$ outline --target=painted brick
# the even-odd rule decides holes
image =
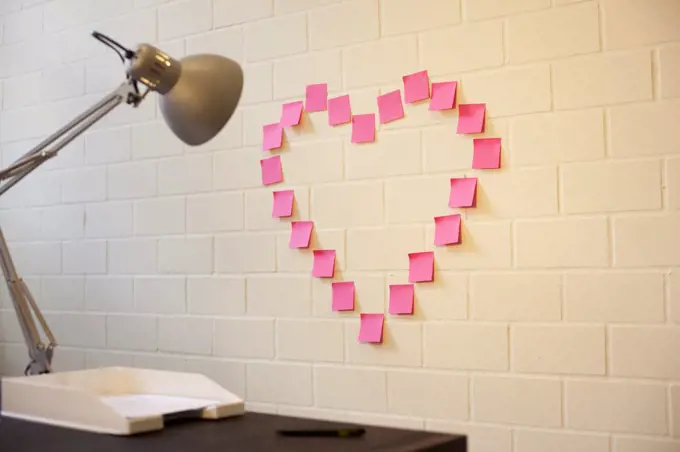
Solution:
[[[466,213],[466,217],[470,219],[487,218],[524,218],[555,215],[558,210],[558,180],[557,173],[554,168],[533,168],[508,172],[490,173],[485,170],[470,174],[478,178],[478,182],[475,208]]]
[[[658,52],[659,76],[660,83],[659,88],[661,97],[667,98],[680,96],[680,46],[676,45],[668,45],[670,46],[660,48]]]
[[[30,8],[8,14],[4,18],[4,29],[3,42],[6,44],[31,39],[38,35],[42,34],[43,12],[42,8]]]
[[[64,203],[102,201],[107,198],[107,176],[105,168],[100,167],[96,168],[84,168],[67,171],[62,182],[62,199]]]
[[[344,333],[343,323],[338,320],[309,320],[281,319],[278,323],[276,336],[278,356],[282,359],[287,360],[317,362],[344,362]],[[315,338],[311,342],[309,338]]]
[[[611,152],[614,157],[625,157],[667,154],[677,154],[680,147],[680,131],[674,130],[671,118],[675,115],[680,114],[680,99],[660,102],[635,104],[617,107],[610,109],[609,132],[611,139]]]
[[[340,2],[341,0],[274,0],[274,8],[276,14],[284,14],[312,9]]]
[[[643,2],[638,2],[634,0],[603,0],[602,5],[604,20],[603,37],[607,49],[616,49],[647,45],[667,41],[680,39],[680,32],[672,25],[680,19],[680,5],[671,0],[654,0]]]
[[[274,62],[273,69],[273,91],[275,99],[299,98],[304,99],[306,85],[312,83],[318,83],[322,82],[327,84],[329,92],[339,91],[342,85],[341,54],[339,50],[324,52],[314,52]],[[301,73],[305,73],[305,77],[300,77]]]
[[[482,452],[510,452],[512,449],[511,429],[505,427],[493,426],[471,423],[466,423],[432,420],[425,420],[425,430],[451,434],[462,434],[466,435],[468,447],[472,450]]]
[[[506,325],[481,323],[473,324],[443,322],[425,324],[424,331],[424,367],[457,369],[494,370],[506,370],[508,366],[508,331]],[[435,344],[449,344],[445,347],[440,347]]]
[[[666,388],[658,384],[576,380],[569,380],[565,383],[566,405],[566,425],[571,428],[585,430],[664,435],[667,431],[666,404]]]
[[[516,255],[518,267],[532,268],[541,267],[547,268],[564,267],[593,267],[606,266],[609,258],[609,252],[607,223],[604,218],[579,218],[575,219],[543,220],[534,220],[519,221],[515,223]]]
[[[212,237],[179,237],[175,238],[165,238],[159,239],[158,246],[158,254],[159,269],[160,273],[181,274],[207,274],[212,273],[214,260],[213,255],[214,246]]]
[[[203,358],[198,357],[186,359],[186,370],[190,372],[197,372],[207,376],[231,392],[243,398],[246,398],[246,365],[240,362],[219,360],[211,358]]]
[[[648,100],[652,99],[652,76],[651,55],[650,51],[640,50],[641,51],[618,52],[572,58],[555,62],[552,67],[553,99],[555,108],[561,110]],[[628,75],[623,78],[616,76],[623,72]]]
[[[482,376],[475,376],[472,381],[473,419],[484,422],[515,424],[520,424],[541,427],[560,427],[562,422],[561,382],[557,380],[534,378]]]
[[[463,6],[465,13],[465,18],[473,20],[479,20],[502,16],[513,15],[525,12],[549,8],[550,4],[550,0],[518,0],[511,2],[507,2],[503,0],[463,0]]]
[[[274,320],[262,319],[216,319],[214,326],[214,338],[213,353],[215,356],[230,357],[236,357],[259,358],[270,359],[274,357],[275,343],[274,334]]]
[[[314,395],[315,405],[324,408],[340,409],[356,411],[387,412],[387,398],[386,377],[384,371],[346,367],[316,366],[314,370]]]
[[[422,362],[423,339],[422,326],[418,323],[400,322],[387,320],[383,332],[383,341],[380,348],[368,347],[358,341],[359,329],[360,325],[358,321],[347,322],[345,326],[345,348],[347,353],[346,361],[351,364],[361,365],[388,366],[419,367]]]
[[[107,167],[107,175],[106,175],[108,199],[124,199],[148,197],[155,195],[157,192],[157,165],[153,162],[137,162],[133,163],[124,163]]]
[[[243,315],[245,311],[246,294],[245,277],[201,276],[191,276],[187,278],[187,299],[188,311],[190,314],[223,316],[236,315]]]
[[[400,76],[394,74],[407,74],[415,72],[419,69],[417,54],[417,44],[415,36],[407,36],[403,37],[392,38],[366,43],[361,45],[343,49],[343,64],[345,88],[356,88],[379,84],[393,83]]]
[[[584,161],[595,160],[605,157],[605,142],[603,112],[598,109],[572,111],[524,116],[516,118],[511,121],[510,147],[512,151],[512,165],[517,166],[549,165],[575,161]]]
[[[664,322],[664,285],[662,273],[640,272],[626,272],[624,273],[567,274],[565,278],[565,291],[564,318],[569,321],[576,322],[608,322],[647,323]]]
[[[426,176],[411,178],[396,178],[385,182],[385,214],[388,224],[419,223],[433,222],[433,217],[449,213],[448,203],[450,188],[450,177],[440,176]],[[423,197],[423,193],[429,193],[427,197]]]
[[[551,109],[551,93],[550,70],[547,65],[534,65],[523,67],[463,76],[461,86],[465,93],[465,100],[475,103],[479,102],[486,103],[487,109],[487,116],[492,117],[544,112]]]
[[[213,157],[207,154],[167,159],[158,163],[158,191],[159,195],[170,195],[196,193],[208,191],[212,188],[213,166]]]
[[[408,254],[414,250],[423,250],[424,240],[423,228],[418,226],[396,226],[385,228],[350,229],[347,234],[347,265],[350,270],[383,270],[408,269]]]
[[[614,264],[621,267],[642,266],[661,266],[674,265],[678,263],[678,253],[680,242],[675,233],[680,224],[680,216],[676,215],[635,216],[618,218],[613,220],[614,255]]]
[[[249,276],[246,281],[247,314],[259,317],[308,317],[311,313],[311,282],[308,275],[284,275]]]
[[[556,274],[542,273],[513,274],[507,273],[481,273],[470,276],[470,300],[471,318],[477,320],[502,321],[551,321],[560,320],[561,316],[562,283],[561,276]],[[514,294],[523,294],[518,297]]]
[[[85,279],[81,276],[66,277],[62,276],[55,276],[53,277],[43,277],[41,291],[33,296],[40,295],[39,301],[41,309],[52,311],[53,310],[59,310],[70,311],[83,310],[85,306]]]
[[[675,452],[680,446],[680,442],[676,441],[660,439],[651,439],[627,437],[616,437],[612,439],[615,452]]]
[[[241,100],[241,104],[246,105],[261,102],[269,101],[273,99],[273,71],[272,64],[267,62],[261,63],[249,64],[243,65],[244,77],[244,85]]]
[[[212,351],[213,333],[213,320],[209,318],[183,317],[160,317],[158,320],[158,345],[159,351],[166,352],[192,354],[210,355]]]
[[[127,161],[131,159],[131,131],[130,127],[120,127],[120,128],[97,130],[88,133],[85,137],[85,160],[88,165],[93,165],[113,163]]]
[[[414,32],[456,24],[460,22],[460,0],[426,0],[422,2],[415,8],[410,0],[381,0],[381,23],[382,27],[381,34],[385,36],[389,35]]]
[[[183,37],[189,35],[209,30],[213,26],[212,7],[212,2],[209,0],[185,0],[178,2],[174,2],[159,7],[158,12],[158,33],[160,40],[166,40]]]
[[[86,309],[90,311],[115,312],[132,312],[134,308],[134,298],[133,279],[129,277],[105,276],[88,276],[85,280],[85,291]]]
[[[429,225],[426,229],[425,245],[428,250],[433,250],[435,254],[435,268],[442,270],[504,269],[510,267],[512,258],[511,247],[511,238],[510,223],[505,221],[463,221],[461,229],[461,244],[451,247],[434,247],[434,227]]]
[[[120,350],[143,351],[156,351],[158,346],[157,339],[157,318],[149,316],[121,315],[106,315],[106,341],[109,348]]]
[[[172,132],[166,124],[161,122],[151,122],[133,126],[131,131],[132,135],[132,158],[136,160],[178,155],[183,152],[183,144]]]
[[[376,138],[376,142],[371,146],[370,153],[360,146],[346,146],[344,150],[345,162],[345,177],[350,180],[361,179],[368,179],[417,174],[421,172],[421,139],[419,131],[391,131],[381,133]]]
[[[310,11],[309,16],[309,37],[311,49],[319,49],[336,47],[378,39],[380,33],[379,4],[379,0],[346,0],[342,3]],[[353,31],[347,34],[348,29]]]
[[[62,250],[63,258],[63,274],[102,274],[106,273],[106,241],[74,241],[72,242],[64,242]]]
[[[386,301],[385,279],[382,274],[376,273],[354,272],[342,272],[343,279],[353,281],[355,285],[355,310],[362,312],[382,312],[386,311]],[[354,317],[353,312],[342,313],[334,312],[330,309],[332,301],[332,282],[318,279],[312,282],[312,289],[314,316],[335,319],[340,315],[346,317]],[[345,334],[347,334],[347,328],[345,328]]]
[[[0,221],[2,225],[3,233],[7,240],[11,241],[15,240],[20,241],[26,241],[39,240],[42,235],[42,222],[41,224],[42,213],[42,209],[13,209],[11,210],[4,210],[0,212]]]
[[[233,234],[229,235],[215,236],[215,248],[214,252],[215,260],[215,272],[221,273],[275,272],[275,236],[268,234]]]
[[[540,452],[544,451],[565,452],[573,451],[592,452],[609,452],[609,438],[604,435],[573,433],[564,433],[556,431],[520,430],[515,430],[515,445],[517,452]]]
[[[290,230],[290,223],[293,221],[309,219],[310,206],[309,191],[308,187],[286,187],[281,189],[289,190],[290,189],[294,190],[293,215],[289,217],[278,218],[272,216],[273,204],[273,189],[252,190],[245,191],[245,229],[253,231],[262,230]]]
[[[519,325],[511,327],[511,345],[512,367],[519,372],[536,373],[579,374],[605,375],[605,329],[600,326],[593,326]]]
[[[280,57],[301,53],[307,51],[307,19],[305,15],[297,14],[258,21],[245,25],[245,51],[246,59],[251,62]]]
[[[248,400],[255,402],[276,403],[292,405],[311,406],[313,402],[312,367],[308,365],[281,363],[248,363],[246,369],[247,381],[246,388]],[[281,376],[272,380],[272,375]]]
[[[106,238],[123,237],[131,235],[133,231],[133,210],[131,202],[123,201],[115,201],[113,202],[97,203],[87,204],[85,212],[85,235],[89,238]]]
[[[680,416],[677,415],[680,414],[680,386],[674,384],[671,388],[671,402],[672,424],[671,429],[674,437],[680,437]]]
[[[676,210],[680,208],[680,159],[676,158],[670,158],[665,161],[665,190],[667,193],[669,207]]]
[[[181,314],[186,312],[186,278],[177,276],[147,276],[134,278],[134,304],[136,312],[158,314]]]
[[[434,281],[429,284],[418,286],[415,294],[416,300],[415,317],[425,320],[459,320],[467,318],[468,300],[468,280],[467,275],[460,273],[435,271]],[[386,284],[400,284],[407,279],[407,272],[391,272]]]
[[[672,269],[669,273],[666,280],[666,284],[669,288],[670,314],[670,319],[676,323],[680,323],[680,275],[676,269]]]
[[[84,236],[85,208],[81,205],[70,205],[68,206],[58,206],[45,208],[42,213],[42,238],[49,240],[61,240],[82,238]]]
[[[626,211],[638,211],[658,209],[661,207],[661,172],[660,162],[655,160],[634,161],[579,163],[566,164],[561,166],[561,191],[562,199],[561,206],[566,213],[592,213]]]
[[[328,141],[295,144],[294,152],[289,152],[282,156],[283,177],[286,184],[297,185],[339,181],[343,179],[343,155],[342,144],[340,140],[330,140]]]
[[[508,58],[513,64],[596,52],[600,50],[598,6],[596,3],[586,2],[562,8],[557,8],[544,12],[522,15],[508,19],[507,24]]]
[[[240,189],[252,187],[257,187],[261,185],[261,173],[259,159],[266,157],[257,153],[255,149],[250,148],[231,151],[221,152],[214,154],[214,189],[219,190]]]
[[[33,243],[15,243],[9,248],[17,270],[19,274],[26,275],[31,275],[58,274],[62,272],[62,251],[60,242],[53,243],[47,242],[35,242]]]
[[[465,420],[469,418],[468,408],[469,404],[468,396],[468,377],[437,372],[407,371],[388,371],[387,376],[387,394],[388,412],[408,416],[417,416],[430,419],[444,419]]]
[[[646,377],[664,379],[676,379],[680,373],[680,360],[674,351],[680,338],[680,328],[674,327],[660,327],[614,326],[611,330],[611,371],[613,375],[636,377]]]
[[[502,23],[497,21],[486,21],[484,22],[467,24],[424,32],[420,38],[420,50],[423,66],[427,68],[430,75],[441,75],[488,68],[498,67],[503,64],[503,34]],[[476,46],[451,46],[451,42],[475,42]],[[441,58],[443,53],[448,54],[447,58]],[[430,14],[432,10],[422,10]]]
[[[224,192],[226,193],[218,193],[200,194],[192,196],[188,196],[186,200],[186,216],[187,222],[186,227],[188,233],[205,233],[221,231],[229,231],[242,230],[244,227],[244,196],[240,193]]]
[[[383,191],[383,182],[377,182],[367,182],[347,183],[340,185],[325,185],[314,188],[311,194],[311,217],[319,228],[336,228],[376,226],[384,224]],[[361,198],[361,203],[357,202]]]
[[[109,274],[152,274],[156,272],[157,264],[157,241],[153,239],[121,239],[117,240],[112,240],[107,243],[107,267]]]
[[[273,4],[272,0],[252,0],[244,4],[238,0],[214,0],[214,27],[224,27],[241,23],[249,22],[268,17],[273,15]]]
[[[134,231],[136,235],[151,235],[174,234],[185,232],[186,216],[186,202],[184,198],[159,198],[146,200],[136,201],[133,207]]]
[[[276,267],[278,272],[310,272],[313,265],[313,249],[332,249],[336,251],[336,270],[342,270],[346,268],[345,245],[345,235],[343,230],[322,230],[318,229],[312,231],[312,235],[309,249],[289,249],[290,231],[276,234],[276,257],[277,263]]]

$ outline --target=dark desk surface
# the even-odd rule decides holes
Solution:
[[[187,421],[168,425],[162,431],[127,437],[95,434],[5,418],[0,419],[0,451],[15,452],[177,452],[286,451],[317,451],[329,452],[340,451],[447,452],[467,452],[465,436],[450,435],[377,427],[366,427],[366,434],[359,439],[323,438],[299,438],[281,437],[276,434],[277,429],[338,428],[353,425],[262,414],[248,413],[243,416],[214,421],[202,420]]]

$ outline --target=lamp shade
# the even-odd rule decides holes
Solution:
[[[239,63],[223,56],[211,54],[200,54],[188,56],[180,60],[175,60],[156,48],[144,43],[138,49],[129,71],[131,77],[143,83],[159,94],[159,107],[166,123],[176,136],[186,144],[194,146],[205,143],[217,135],[231,118],[237,107],[243,90],[243,73]]]

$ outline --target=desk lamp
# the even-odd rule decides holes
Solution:
[[[238,63],[226,57],[209,54],[192,55],[177,61],[152,45],[142,44],[134,51],[126,48],[109,37],[96,31],[91,34],[98,40],[116,51],[126,66],[126,80],[117,88],[97,103],[40,143],[5,169],[0,170],[0,196],[44,162],[56,156],[59,151],[122,103],[126,103],[134,108],[138,107],[150,91],[158,92],[160,110],[165,121],[174,134],[187,145],[196,146],[211,140],[227,123],[236,109],[241,96],[243,85],[243,73]],[[53,352],[57,342],[27,285],[17,272],[4,236],[0,227],[0,263],[28,350],[30,361],[24,372],[25,376],[51,373]],[[43,341],[36,326],[34,315],[48,340]],[[147,88],[140,93],[140,84]]]

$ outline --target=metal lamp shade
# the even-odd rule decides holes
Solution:
[[[237,108],[243,89],[243,72],[238,63],[226,57],[210,54],[201,54],[186,57],[180,60],[179,77],[170,90],[159,97],[159,106],[165,121],[176,136],[186,144],[194,146],[203,144],[217,135],[227,123]]]

